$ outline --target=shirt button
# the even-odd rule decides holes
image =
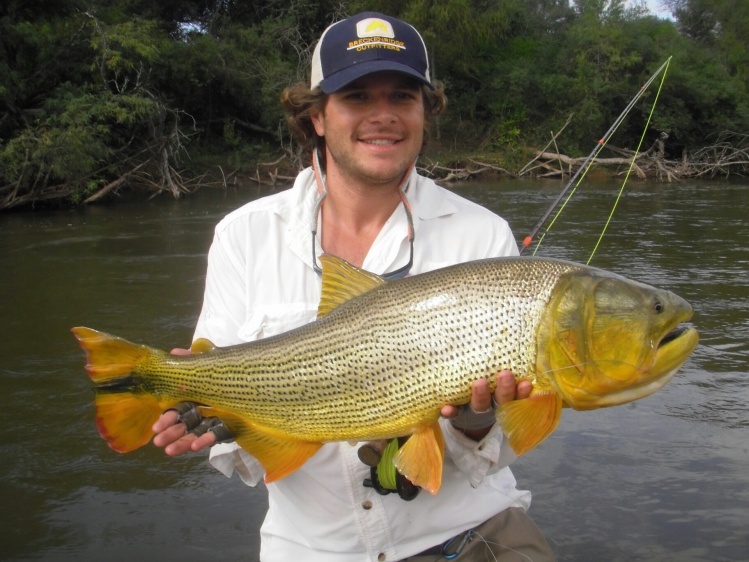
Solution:
[[[386,560],[386,556],[385,553],[380,553],[378,556],[378,560],[379,562],[383,562]]]
[[[366,500],[362,502],[362,505],[363,509],[367,510],[371,509],[373,504],[372,503],[370,500]]]

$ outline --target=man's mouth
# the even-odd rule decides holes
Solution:
[[[390,146],[396,144],[398,141],[390,139],[362,139],[362,142],[369,144],[380,146]]]

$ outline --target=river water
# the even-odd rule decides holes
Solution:
[[[113,453],[95,431],[91,386],[83,370],[83,358],[68,328],[83,324],[162,348],[188,344],[200,306],[206,255],[215,223],[227,212],[266,192],[254,188],[235,191],[201,191],[177,202],[167,198],[119,201],[115,204],[71,210],[0,215],[0,315],[3,327],[0,343],[0,406],[3,413],[0,477],[2,499],[0,559],[72,561],[119,560],[257,560],[258,532],[267,504],[264,488],[252,489],[211,469],[203,454],[170,460],[151,445],[125,456]],[[565,410],[558,432],[513,466],[520,486],[534,491],[531,513],[561,561],[736,561],[749,559],[749,221],[749,183],[706,182],[677,184],[629,183],[592,264],[674,291],[692,302],[702,342],[674,380],[658,393],[629,405],[583,413]],[[585,262],[607,217],[619,185],[603,182],[583,185],[538,250],[540,254]],[[452,185],[456,191],[508,217],[519,241],[532,228],[559,191],[560,183],[505,181]]]

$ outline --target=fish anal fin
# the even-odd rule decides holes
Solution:
[[[512,448],[517,455],[522,455],[533,449],[555,430],[559,422],[563,405],[563,399],[554,391],[543,391],[533,394],[525,399],[512,401],[501,406],[497,411],[497,419]]]
[[[323,443],[298,440],[286,436],[277,431],[270,430],[252,422],[238,414],[213,408],[201,408],[201,414],[219,417],[234,436],[236,443],[257,459],[263,466],[266,472],[265,477],[265,482],[270,483],[278,480],[290,474],[299,468],[318,451]]]
[[[155,395],[143,392],[113,391],[101,390],[96,393],[95,401],[96,413],[96,423],[100,434],[108,443],[113,450],[122,453],[127,453],[139,448],[148,443],[153,435],[152,426],[158,419],[163,411],[172,405],[159,400]]]
[[[322,267],[322,290],[320,302],[318,308],[318,318],[325,316],[347,301],[376,287],[385,283],[384,278],[356,267],[342,259],[332,255],[325,254],[319,257]]]
[[[434,423],[419,429],[409,438],[396,454],[393,460],[396,469],[412,483],[425,489],[435,496],[441,487],[444,453],[444,440],[438,422]]]
[[[214,351],[216,348],[215,344],[209,340],[205,338],[198,338],[191,344],[190,350],[193,354],[197,354]]]

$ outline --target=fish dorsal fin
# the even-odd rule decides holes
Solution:
[[[192,344],[190,350],[193,354],[197,354],[214,351],[217,347],[211,341],[205,338],[197,338]]]
[[[384,278],[356,267],[342,259],[332,255],[325,254],[319,257],[322,267],[322,292],[317,314],[318,318],[325,316],[342,304],[386,282]]]

